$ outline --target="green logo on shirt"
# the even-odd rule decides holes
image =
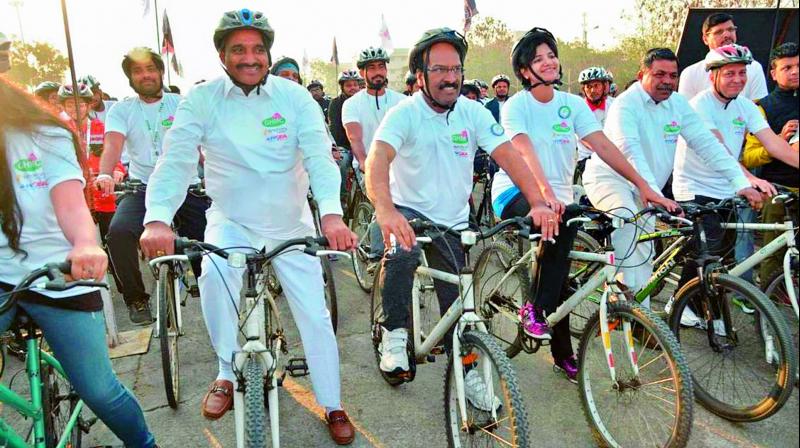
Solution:
[[[742,117],[740,116],[732,120],[733,125],[739,127],[744,127],[745,125],[745,123]]]
[[[464,130],[460,133],[451,135],[451,139],[453,144],[462,145],[468,144],[469,140],[469,136],[467,130]]]
[[[671,123],[664,126],[664,132],[668,134],[678,134],[682,128],[676,121],[672,121]]]
[[[21,159],[14,163],[14,169],[18,171],[27,173],[34,172],[42,168],[42,163],[36,156],[32,151],[26,159]]]
[[[174,120],[174,116],[171,115],[166,119],[161,122],[162,126],[166,128],[170,128],[172,125]]]
[[[552,129],[557,133],[563,134],[564,133],[568,133],[572,130],[566,121],[562,121],[561,123],[558,123],[552,126]]]
[[[272,128],[281,126],[285,124],[286,120],[280,113],[276,112],[273,116],[262,121],[262,125],[265,127]]]

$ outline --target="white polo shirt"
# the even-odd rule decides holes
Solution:
[[[610,96],[606,96],[605,103],[603,108],[597,108],[592,111],[602,127],[605,123],[605,120],[609,111],[610,107],[614,100],[614,98]],[[579,141],[577,143],[577,160],[582,160],[587,158],[591,156],[593,152]]]
[[[739,159],[743,143],[748,133],[755,133],[770,127],[754,102],[740,96],[726,105],[715,97],[713,89],[706,89],[691,100],[690,104],[709,129],[715,129],[720,132],[727,148],[735,159]],[[700,195],[718,199],[725,199],[735,195],[737,190],[732,190],[730,183],[721,177],[713,165],[707,165],[685,141],[682,137],[678,144],[673,181],[673,194],[678,201],[689,201]]]
[[[76,157],[71,134],[64,129],[49,126],[37,128],[34,132],[22,132],[12,129],[6,129],[5,134],[6,157],[13,187],[23,220],[20,236],[20,247],[27,255],[15,253],[8,245],[8,238],[0,231],[0,281],[15,285],[32,271],[48,263],[63,262],[73,246],[66,238],[58,222],[50,195],[53,188],[63,182],[77,180],[83,185],[85,181]],[[50,297],[65,297],[83,294],[93,289],[80,287],[63,292],[37,291]]]
[[[187,187],[195,174],[198,160],[197,146],[202,145],[205,155],[205,178],[207,194],[213,201],[212,207],[229,219],[268,238],[284,240],[313,234],[313,222],[306,197],[311,184],[321,215],[342,214],[339,195],[340,181],[339,170],[331,155],[331,144],[319,106],[306,89],[293,81],[270,75],[265,84],[247,95],[226,76],[196,85],[179,105],[172,128],[166,137],[164,153],[150,178],[146,198],[147,211],[143,223],[155,221],[169,223],[184,200]]]
[[[687,67],[681,72],[678,92],[682,94],[688,101],[705,89],[713,87],[708,73],[705,69],[705,61],[702,60]],[[762,99],[769,94],[763,69],[761,65],[758,61],[754,60],[751,64],[747,65],[747,82],[741,95],[753,101]]]
[[[618,97],[609,112],[604,129],[605,134],[621,151],[636,170],[648,183],[653,190],[661,191],[673,171],[676,150],[679,137],[683,137],[705,163],[716,168],[719,176],[730,182],[736,191],[750,186],[736,160],[729,154],[682,95],[674,93],[666,100],[656,103],[643,88],[640,82],[636,82]],[[598,157],[591,157],[587,162],[583,176],[584,184],[601,181],[604,176],[622,177]],[[633,185],[625,181],[633,189]]]
[[[501,125],[497,124],[490,112],[479,103],[459,97],[452,112],[439,113],[428,106],[421,92],[417,92],[392,109],[378,128],[374,138],[389,144],[397,153],[390,166],[390,190],[394,204],[411,208],[423,214],[436,223],[462,229],[467,226],[469,211],[468,201],[472,191],[473,160],[478,147],[490,154],[500,145],[508,140]]]
[[[351,97],[344,101],[342,108],[342,126],[351,123],[357,123],[361,125],[362,133],[362,142],[367,153],[370,149],[371,144],[376,131],[389,110],[408,97],[407,96],[387,88],[384,95],[377,97],[380,108],[376,104],[376,97],[368,93],[366,88],[360,91]]]
[[[553,99],[546,103],[539,102],[529,91],[523,90],[512,96],[504,106],[501,122],[510,140],[519,134],[526,134],[533,143],[534,150],[546,177],[558,199],[566,204],[573,203],[572,183],[575,166],[575,150],[577,139],[602,130],[601,126],[583,99],[575,95],[555,90]],[[492,188],[492,196],[495,213],[499,216],[507,204],[520,191],[514,185],[507,173],[501,169],[494,177]]]
[[[129,170],[130,177],[147,183],[159,157],[162,153],[162,147],[165,135],[172,125],[177,107],[181,99],[180,95],[165,92],[159,101],[152,103],[146,103],[137,96],[127,98],[114,104],[109,111],[105,119],[105,133],[116,132],[122,134],[125,138],[124,149],[130,161]]]

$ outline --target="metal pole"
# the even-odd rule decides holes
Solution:
[[[156,48],[159,53],[161,52],[161,41],[159,23],[158,9],[157,0],[154,0],[154,8],[155,24],[157,39],[157,44],[155,48]]]
[[[23,4],[22,0],[12,0],[8,3],[15,8],[17,17],[20,34],[20,38],[23,43],[26,43],[24,35],[23,27],[20,12],[20,8]]]
[[[73,95],[76,112],[76,117],[80,118],[79,97],[79,93],[72,48],[71,41],[71,37],[68,20],[66,4],[66,0],[61,0],[62,13],[67,47],[71,79],[73,90]],[[77,132],[80,133],[80,123],[76,121]]]

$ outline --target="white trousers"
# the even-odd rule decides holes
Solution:
[[[310,372],[314,392],[319,404],[328,408],[340,407],[340,381],[338,349],[328,309],[325,304],[323,274],[319,259],[297,251],[278,256],[271,262],[282,286],[301,338]],[[229,267],[225,259],[216,255],[205,256],[202,262],[202,274],[198,280],[203,314],[213,347],[219,359],[219,379],[234,380],[231,364],[233,352],[240,350],[237,309],[240,305],[240,291],[243,285],[243,269]],[[208,210],[205,241],[221,248],[237,246],[272,249],[282,242],[266,238],[228,219],[220,211],[212,209]]]
[[[612,233],[611,240],[615,253],[615,257],[620,268],[616,279],[635,292],[645,286],[653,271],[652,259],[654,254],[652,242],[637,243],[637,239],[644,234],[654,232],[655,228],[655,217],[648,216],[638,220],[636,224],[626,224]],[[590,201],[599,210],[608,211],[614,215],[626,218],[630,218],[644,208],[637,191],[624,179],[616,175],[599,175],[590,182],[585,182],[584,187]],[[649,299],[644,304],[649,307]]]

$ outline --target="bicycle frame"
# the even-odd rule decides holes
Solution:
[[[446,335],[447,331],[457,323],[453,336],[453,344],[452,349],[457,397],[462,421],[468,422],[464,382],[464,368],[461,358],[460,342],[459,337],[465,328],[473,326],[482,332],[489,333],[485,323],[475,312],[475,307],[473,291],[473,275],[471,271],[454,274],[428,267],[423,251],[421,258],[421,265],[417,268],[416,272],[444,282],[459,286],[460,294],[422,342],[422,333],[419,328],[420,316],[420,308],[419,297],[412,295],[413,336],[416,360],[423,359]],[[488,362],[482,365],[484,378],[491,376],[491,366]],[[493,385],[492,381],[485,381],[489,396],[494,396]],[[417,243],[429,243],[433,240],[429,237],[417,237]],[[497,419],[496,409],[492,409],[492,418]]]
[[[5,442],[4,447],[19,448],[50,448],[45,446],[45,428],[42,399],[43,387],[40,374],[40,364],[44,363],[52,367],[59,376],[66,377],[61,365],[53,356],[44,351],[40,351],[39,343],[37,338],[29,338],[26,342],[27,347],[26,366],[26,372],[29,380],[31,400],[26,400],[3,384],[0,384],[0,402],[8,405],[26,418],[33,419],[33,427],[34,445],[28,443],[0,418],[0,440]],[[83,401],[79,400],[69,419],[64,431],[59,438],[59,442],[56,448],[62,448],[66,446],[68,435],[78,424],[78,418],[84,405]]]

